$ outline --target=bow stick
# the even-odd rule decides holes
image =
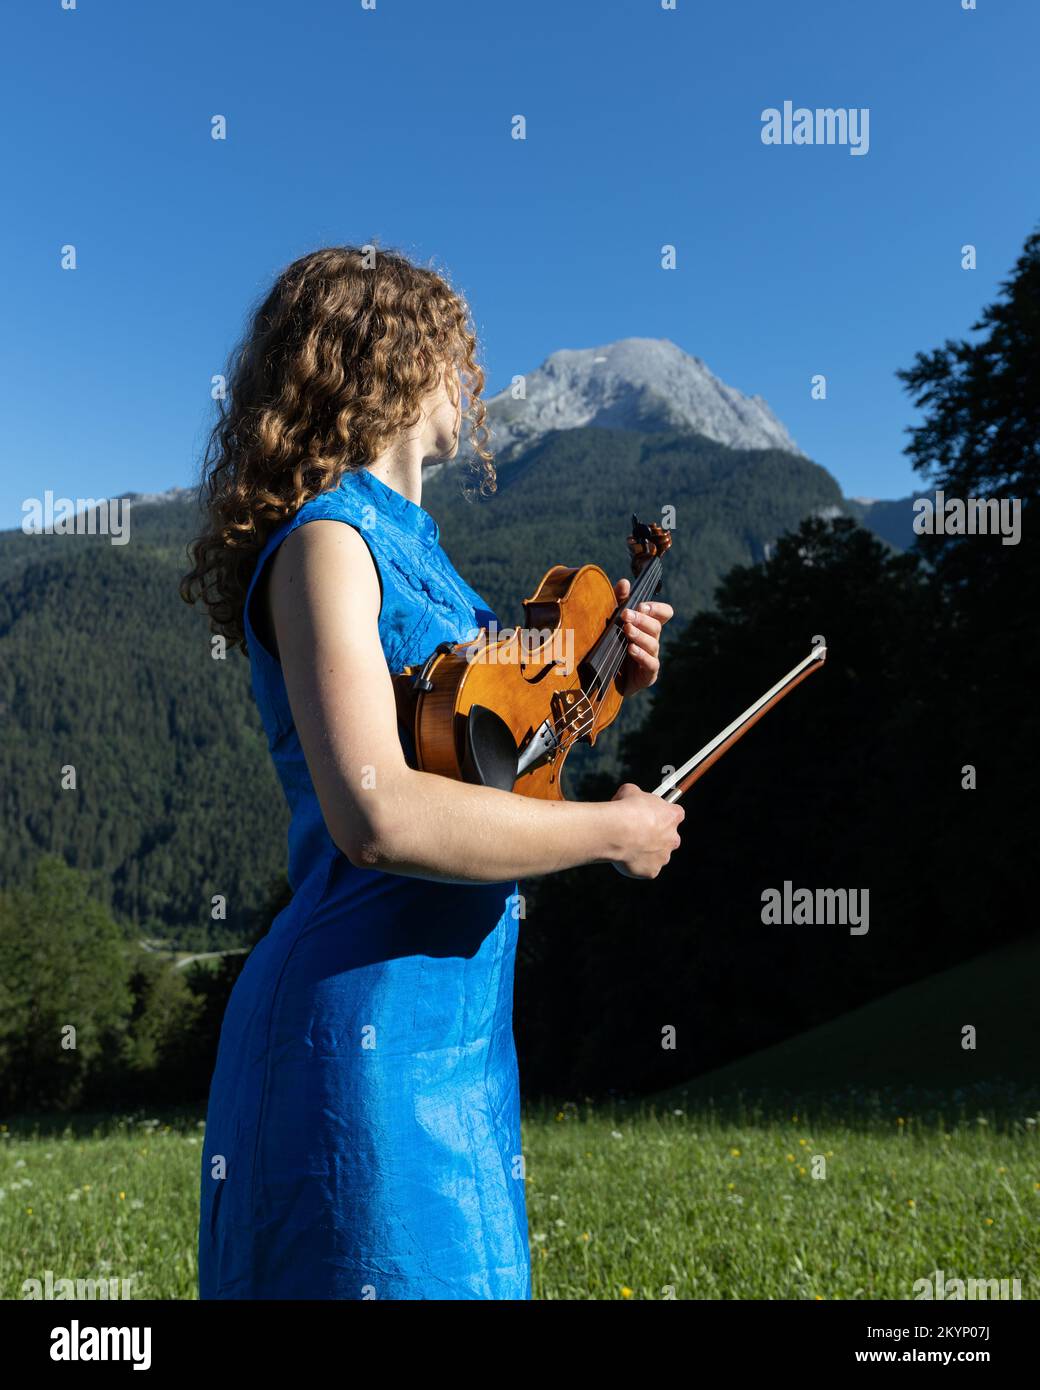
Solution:
[[[826,645],[814,648],[810,654],[700,750],[686,763],[667,778],[652,793],[661,796],[667,801],[674,803],[774,705],[823,664],[826,658]]]

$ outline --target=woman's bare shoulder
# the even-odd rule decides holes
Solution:
[[[277,653],[276,630],[301,622],[311,625],[328,620],[330,607],[353,620],[368,614],[378,615],[380,596],[379,580],[369,547],[355,527],[329,518],[317,518],[296,527],[279,546],[257,585],[257,608],[265,630],[259,635]]]

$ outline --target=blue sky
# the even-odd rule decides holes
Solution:
[[[0,232],[5,277],[0,400],[3,416],[0,528],[19,525],[26,495],[104,496],[191,483],[211,416],[209,389],[254,302],[285,263],[322,244],[377,240],[444,267],[471,301],[493,392],[558,348],[594,346],[627,336],[669,337],[738,389],[764,396],[804,449],[834,473],[849,495],[901,496],[915,481],[902,451],[912,410],[893,373],[918,351],[967,333],[1040,217],[1036,88],[1040,6],[1033,0],[980,0],[974,12],[951,0],[679,0],[673,12],[651,0],[378,0],[373,12],[356,0],[180,0],[176,2],[12,0],[2,15],[5,215]],[[789,99],[797,105],[870,109],[870,153],[834,146],[764,146],[760,113]],[[961,270],[960,247],[978,246],[978,270]],[[814,373],[828,377],[828,400],[810,399]],[[660,269],[662,244],[677,246],[677,270]],[[227,141],[209,138],[213,114],[227,117]],[[62,245],[76,245],[77,270],[60,269]],[[510,139],[511,117],[526,116],[527,141]]]

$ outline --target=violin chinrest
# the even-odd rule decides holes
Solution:
[[[473,704],[466,720],[465,748],[463,762],[464,780],[511,792],[517,779],[518,761],[518,750],[511,730],[502,718],[492,710],[480,704]]]

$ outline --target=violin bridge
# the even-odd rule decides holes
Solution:
[[[554,691],[550,703],[551,714],[532,734],[520,751],[517,770],[518,777],[547,762],[553,761],[594,726],[594,711],[588,696],[579,688]]]
[[[593,728],[595,716],[591,702],[582,688],[557,690],[551,698],[552,720],[559,744],[567,748]]]

